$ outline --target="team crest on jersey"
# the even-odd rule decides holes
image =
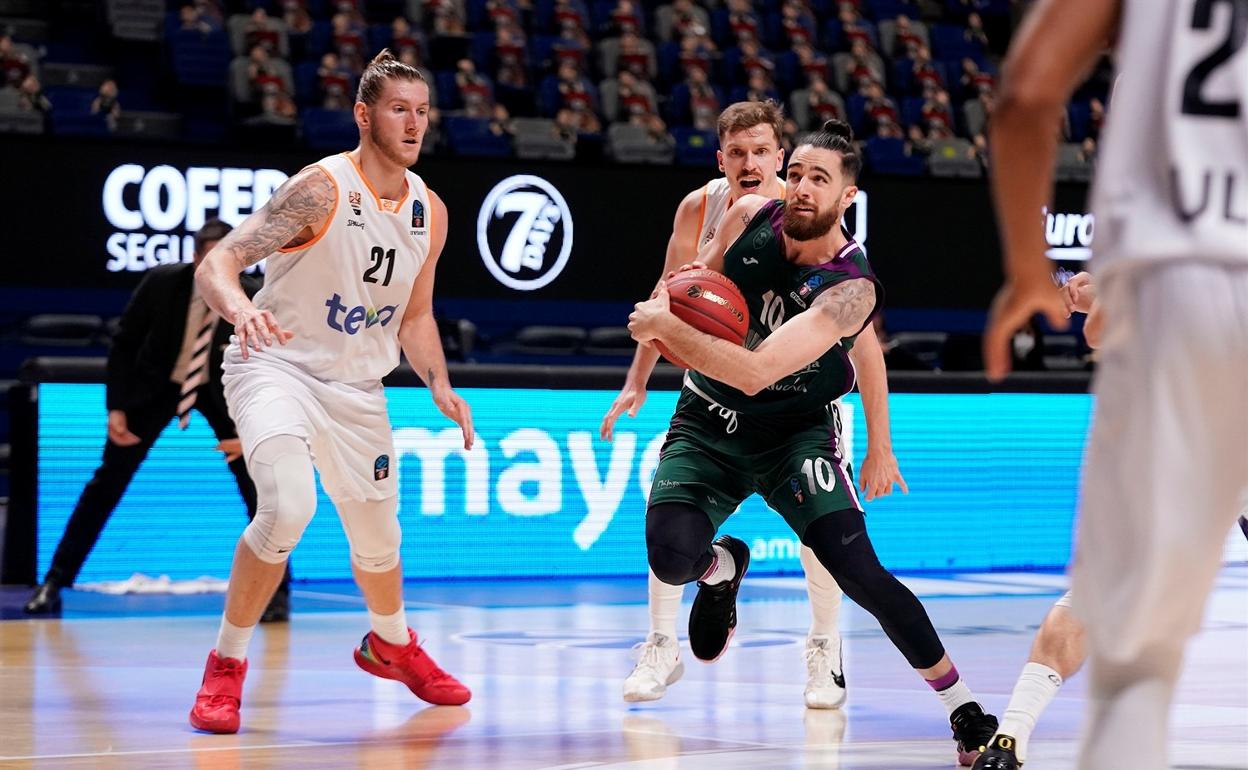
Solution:
[[[754,250],[760,250],[764,248],[771,239],[771,233],[770,228],[760,229],[753,239],[752,243]]]
[[[387,478],[389,474],[389,456],[384,454],[377,457],[374,463],[374,480],[379,481]]]
[[[801,483],[799,479],[795,477],[790,479],[790,485],[795,500],[798,505],[804,503],[804,494],[802,490]]]
[[[425,228],[425,212],[424,207],[421,201],[418,199],[413,201],[411,213],[411,228],[418,230]]]
[[[348,202],[354,214],[358,216],[361,214],[362,197],[360,192],[356,191],[349,191],[348,196]]]

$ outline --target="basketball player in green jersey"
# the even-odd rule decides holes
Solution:
[[[687,194],[678,207],[665,259],[664,274],[694,261],[700,249],[710,243],[732,203],[750,193],[772,198],[785,197],[785,183],[776,176],[783,166],[784,151],[780,146],[784,117],[779,105],[769,102],[735,102],[720,114],[717,126],[720,148],[718,155],[722,176]],[[838,708],[846,698],[839,629],[840,588],[808,548],[802,546],[798,553],[805,574],[812,618],[804,652],[808,675],[803,699],[808,708]],[[867,426],[868,450],[857,476],[868,500],[891,493],[894,482],[907,490],[891,446],[888,406],[887,374],[882,350],[872,328],[867,328],[853,352]],[[683,595],[683,586],[664,583],[651,572],[648,576],[649,633],[640,647],[637,664],[622,685],[625,702],[657,701],[684,674],[676,634],[676,618]],[[646,384],[660,356],[651,346],[638,346],[624,386],[601,423],[600,434],[605,441],[612,439],[615,422],[625,412],[634,417],[646,399]]]
[[[997,719],[983,712],[949,658],[924,608],[913,594],[881,565],[866,531],[864,514],[844,451],[837,399],[853,389],[855,374],[849,351],[878,308],[883,292],[862,250],[839,225],[844,210],[854,199],[861,162],[847,125],[832,120],[800,143],[789,160],[786,201],[748,195],[732,205],[701,259],[709,268],[723,272],[741,288],[749,309],[750,325],[744,347],[703,333],[673,316],[665,285],[631,314],[629,329],[639,344],[659,340],[692,368],[678,402],[652,485],[647,514],[647,546],[651,570],[667,584],[700,583],[690,618],[690,646],[699,658],[724,648],[736,625],[736,594],[751,557],[748,544],[726,535],[715,539],[716,531],[746,497],[758,493],[779,513],[853,601],[871,613],[907,660],[938,694],[949,715],[961,764],[970,765],[996,729]]]

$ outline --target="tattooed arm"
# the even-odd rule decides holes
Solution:
[[[436,265],[447,239],[447,208],[439,196],[429,189],[428,194],[431,212],[429,254],[414,283],[408,304],[404,312],[398,335],[404,353],[413,369],[424,381],[436,405],[443,414],[461,427],[466,451],[472,448],[474,435],[471,411],[466,402],[451,388],[445,356],[433,311],[433,293]]]
[[[281,328],[271,312],[257,310],[240,285],[239,272],[267,257],[282,247],[306,243],[322,230],[336,205],[337,189],[328,175],[319,166],[309,166],[285,182],[259,211],[252,214],[217,244],[196,271],[196,284],[211,308],[235,326],[244,359],[248,354],[248,346],[257,350],[276,341],[283,345],[293,334]]]
[[[668,294],[664,288],[655,299],[638,304],[630,319],[629,327],[638,342],[658,339],[695,370],[753,396],[783,377],[811,363],[845,337],[858,333],[874,308],[876,300],[875,284],[868,279],[859,278],[843,282],[820,294],[808,310],[785,322],[755,349],[750,350],[731,342],[703,333],[683,322],[670,312]]]

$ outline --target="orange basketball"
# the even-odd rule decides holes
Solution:
[[[671,312],[683,321],[705,333],[740,344],[744,343],[749,324],[749,312],[744,298],[735,283],[721,273],[710,270],[703,269],[681,272],[667,282],[670,298]],[[672,363],[686,369],[691,368],[669,352],[662,343],[656,340],[658,351]]]

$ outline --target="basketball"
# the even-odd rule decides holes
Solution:
[[[710,270],[703,269],[680,272],[667,283],[672,313],[685,322],[702,332],[743,345],[749,325],[749,311],[743,296],[735,283],[721,273]],[[655,344],[662,355],[675,365],[686,369],[691,368],[667,350],[663,344],[656,340]]]

